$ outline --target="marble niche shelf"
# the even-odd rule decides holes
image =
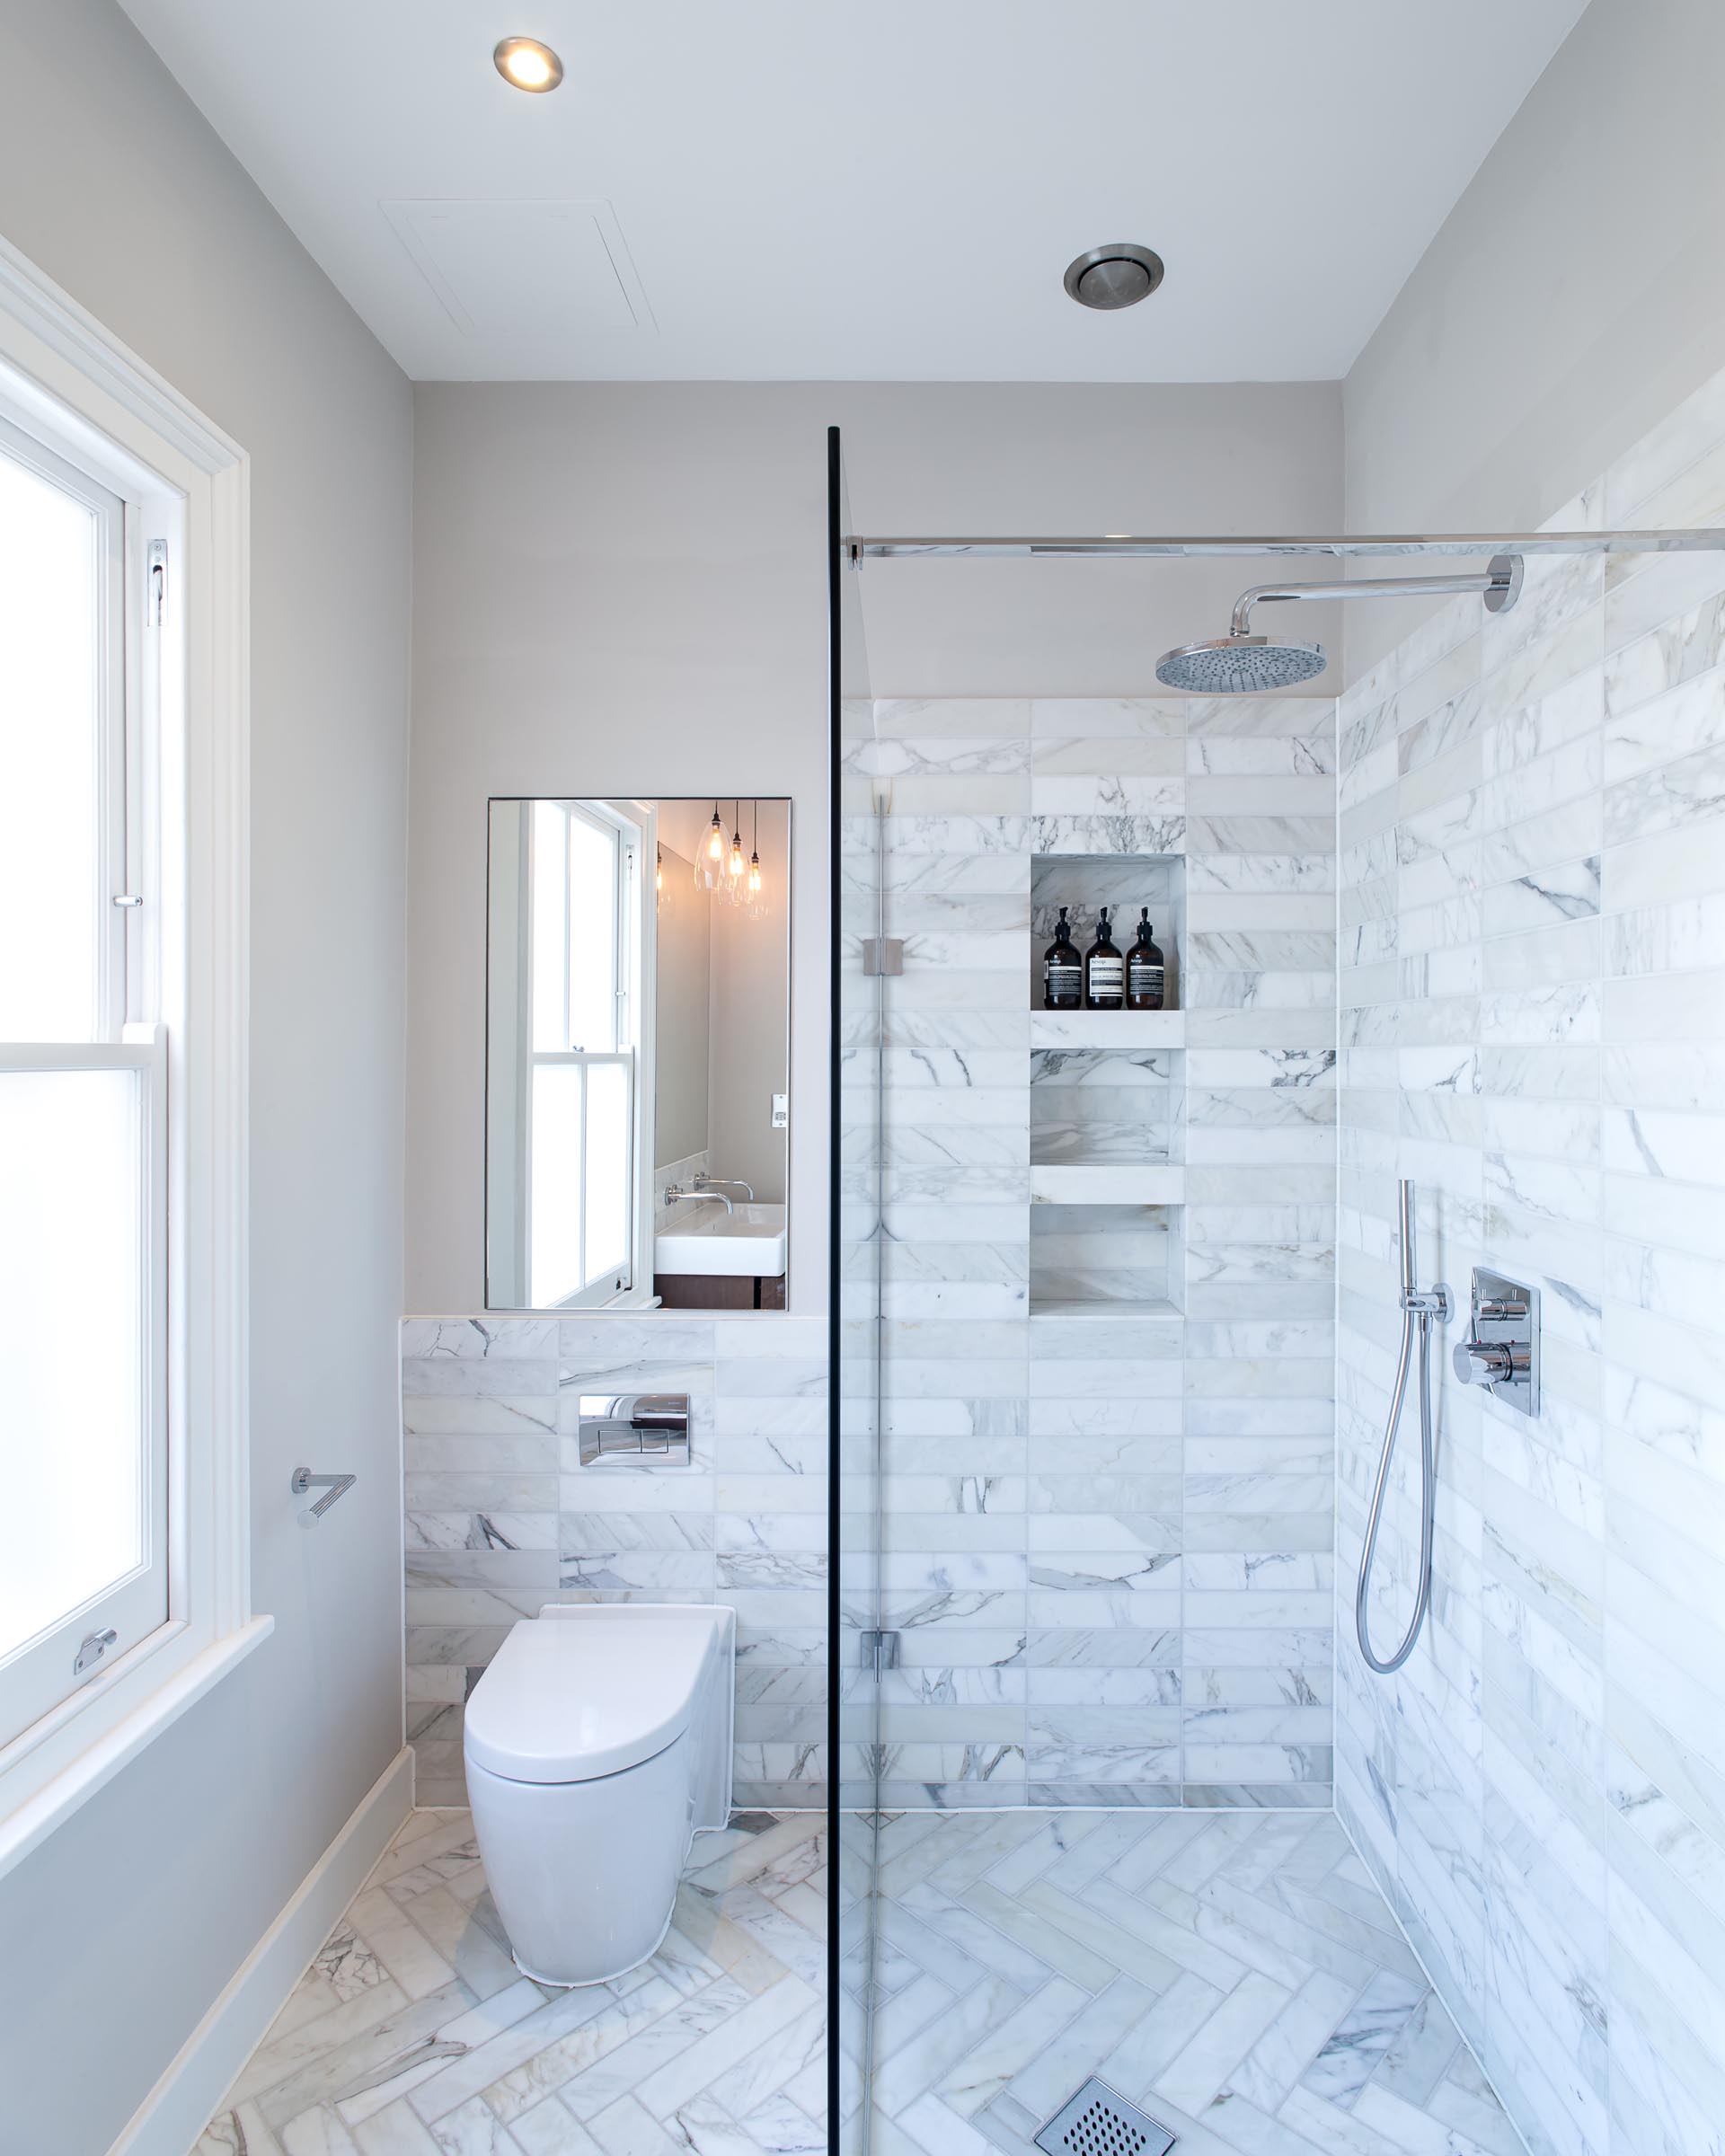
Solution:
[[[1110,1203],[1091,1203],[1087,1197],[1034,1199],[1030,1208],[1029,1304],[1031,1319],[1123,1319],[1179,1322],[1184,1278],[1184,1212],[1178,1204],[1128,1201],[1120,1195],[1117,1180]],[[1091,1172],[1118,1179],[1123,1174],[1180,1175],[1179,1168],[1134,1171],[1113,1167]],[[1079,1175],[1082,1171],[1052,1171],[1055,1175]],[[1174,1347],[1162,1347],[1150,1353],[1175,1352]]]
[[[1030,1044],[1032,1049],[1183,1048],[1185,1039],[1185,1012],[1177,1009],[1156,1012],[1055,1012],[1037,1010],[1031,1013]]]
[[[1032,1303],[1030,1313],[1031,1324],[1045,1320],[1079,1321],[1118,1325],[1121,1320],[1165,1321],[1177,1325],[1183,1322],[1183,1313],[1172,1302],[1163,1298],[1053,1298]]]
[[[1160,1206],[1182,1206],[1185,1201],[1184,1169],[1179,1164],[1116,1162],[1030,1165],[1030,1180],[1031,1205]]]

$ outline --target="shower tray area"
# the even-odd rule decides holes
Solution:
[[[1092,2078],[1175,2137],[1176,2156],[1526,2156],[1522,2143],[1333,1814],[1162,1812],[903,1812],[880,1823],[871,2148],[880,2156],[1039,2156],[1038,2133]],[[865,1954],[845,1963],[847,1989],[870,1984]]]
[[[1398,1125],[1371,1089],[1451,1084],[1454,1059],[1400,1018],[1402,1004],[1473,981],[1433,956],[1447,824],[1419,820],[1429,764],[1462,738],[1386,702],[1344,735],[1318,648],[1252,634],[1253,607],[1420,594],[1453,602],[1445,632],[1462,650],[1515,654],[1560,623],[1591,574],[1575,557],[1716,549],[1700,530],[1349,539],[871,539],[854,535],[836,433],[829,438],[834,943],[830,1740],[836,1794],[830,2106],[836,2156],[1525,2156],[1481,2058],[1524,2118],[1531,2075],[1478,1972],[1474,1933],[1421,1909],[1467,1807],[1429,1699],[1379,1690],[1345,1633],[1363,1495],[1353,1452],[1381,1430],[1394,1356],[1397,1182],[1455,1134],[1440,1115]],[[1163,1009],[1046,1009],[1042,963],[1063,912],[1082,949],[1103,908],[1122,947],[1143,918],[1167,960]],[[1407,1621],[1427,1536],[1400,1468],[1385,1484],[1373,1608],[1384,1639]],[[1435,1191],[1419,1233],[1404,1199],[1402,1304],[1432,1308],[1461,1221]],[[1243,561],[1317,556],[1331,580],[1252,585]],[[1399,949],[1384,923],[1401,879],[1434,902]],[[934,690],[919,694],[913,620],[944,623]],[[1181,617],[1225,619],[1228,637],[1163,649]],[[1393,575],[1335,577],[1376,557],[1397,558]],[[1348,1322],[1366,1330],[1347,1369],[1337,1345]]]

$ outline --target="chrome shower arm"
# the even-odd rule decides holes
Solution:
[[[1239,638],[1249,634],[1250,614],[1256,605],[1267,602],[1363,598],[1445,596],[1471,594],[1483,595],[1489,611],[1506,612],[1519,594],[1523,572],[1518,556],[1495,556],[1484,573],[1376,579],[1338,579],[1330,581],[1266,584],[1249,588],[1235,603],[1229,634]]]

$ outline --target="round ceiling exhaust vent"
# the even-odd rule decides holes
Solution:
[[[1151,295],[1163,280],[1165,267],[1160,256],[1149,248],[1134,243],[1119,243],[1102,245],[1083,253],[1071,263],[1064,275],[1065,290],[1078,303],[1092,309],[1112,311],[1133,305]]]

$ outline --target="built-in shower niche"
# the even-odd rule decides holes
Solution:
[[[1033,856],[1031,874],[1033,960],[1030,1063],[1031,1315],[1173,1318],[1184,1305],[1184,1014],[1179,1007],[1184,925],[1184,862],[1181,856],[1110,854]],[[1126,951],[1145,906],[1164,960],[1168,993],[1163,1011],[1049,1012],[1042,1008],[1042,957],[1065,905],[1081,950],[1093,940],[1097,910],[1107,905],[1116,941]]]
[[[1041,1013],[1033,1018],[1030,1080],[1030,1154],[1033,1193],[1046,1200],[1097,1198],[1107,1193],[1139,1202],[1179,1202],[1184,1195],[1179,1178],[1161,1171],[1179,1166],[1183,1158],[1184,1103],[1180,1013]]]
[[[1030,1221],[1031,1317],[1092,1317],[1122,1321],[1179,1317],[1183,1298],[1184,1214],[1182,1206],[1154,1204],[1075,1204],[1033,1202]]]
[[[1181,1008],[1181,978],[1185,923],[1185,863],[1183,855],[1099,853],[1084,855],[1042,854],[1032,855],[1030,990],[1032,1010],[1043,1008],[1043,955],[1054,938],[1060,906],[1066,906],[1074,940],[1081,953],[1094,941],[1098,908],[1107,906],[1115,941],[1125,953],[1136,936],[1141,908],[1149,907],[1154,941],[1163,952],[1166,975],[1164,1012]],[[1099,1021],[1134,1014],[1097,1012],[1089,1015]]]

